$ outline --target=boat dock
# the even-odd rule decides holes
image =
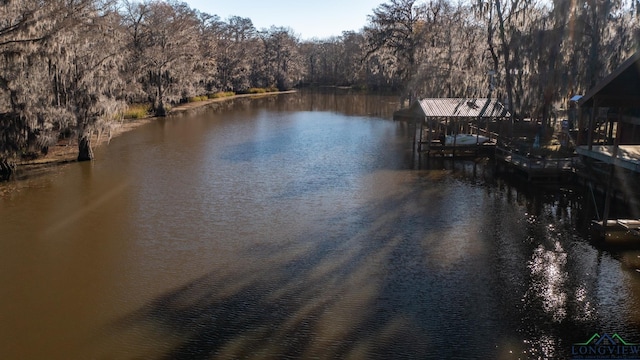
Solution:
[[[394,113],[394,119],[407,122],[413,129],[413,148],[414,154],[438,157],[462,157],[489,156],[493,154],[497,141],[497,134],[488,131],[489,123],[496,121],[503,121],[511,115],[501,103],[494,99],[482,98],[428,98],[416,101],[407,108],[399,110]],[[447,138],[455,139],[450,142]]]
[[[627,246],[640,244],[640,219],[611,219],[606,221],[606,227],[603,221],[593,220],[591,224],[591,229],[596,237],[603,240],[606,244],[616,246]]]
[[[414,163],[415,157],[425,153],[430,157],[476,157],[481,156],[496,157],[496,170],[522,175],[530,182],[554,182],[575,181],[589,187],[597,216],[591,225],[597,235],[608,242],[631,241],[640,247],[640,219],[634,219],[639,215],[640,193],[638,185],[640,181],[640,116],[636,110],[640,100],[640,54],[639,50],[584,95],[575,95],[570,99],[572,110],[568,119],[560,122],[561,130],[555,139],[548,137],[547,129],[552,128],[549,118],[534,122],[521,119],[517,123],[513,115],[502,103],[490,98],[428,98],[415,101],[407,108],[394,112],[394,119],[406,121],[412,130]],[[627,214],[612,211],[614,199],[634,210]],[[593,189],[602,193],[604,201],[598,201]],[[449,139],[462,136],[465,141],[457,143]]]
[[[567,158],[552,158],[528,156],[520,154],[513,150],[498,146],[495,149],[495,157],[503,167],[499,170],[504,170],[521,173],[530,181],[565,181],[573,178],[575,166],[575,164],[578,159],[573,157]]]
[[[486,157],[493,156],[495,152],[496,146],[496,142],[489,142],[480,144],[466,145],[444,145],[440,141],[436,142],[421,142],[419,146],[418,152],[425,153],[429,156],[434,157]]]

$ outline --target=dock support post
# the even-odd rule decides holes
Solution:
[[[610,163],[610,167],[608,177],[606,192],[605,199],[605,203],[603,211],[603,220],[602,218],[603,227],[606,228],[608,221],[610,210],[611,201],[611,197],[613,182],[613,178],[615,175],[615,165]]]
[[[424,127],[425,123],[424,119],[421,120],[420,129],[420,139],[419,152],[423,151],[422,150],[423,138],[425,126]]]
[[[415,166],[416,160],[416,147],[417,127],[417,117],[414,117],[413,126],[411,127],[410,125],[410,127],[413,132],[413,136],[412,153],[412,166],[416,167]]]
[[[594,126],[595,126],[596,108],[597,98],[594,97],[593,105],[591,114],[590,115],[588,128],[587,139],[588,150],[592,152],[593,144],[593,132],[595,131]]]
[[[608,221],[610,210],[611,200],[613,189],[613,182],[615,175],[616,161],[618,154],[622,127],[620,126],[620,122],[622,115],[622,109],[618,109],[618,120],[616,128],[616,136],[614,140],[614,144],[609,172],[606,191],[605,204],[603,214],[603,226],[606,228]],[[613,123],[611,121],[611,128],[613,127]]]

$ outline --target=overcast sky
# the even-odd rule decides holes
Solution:
[[[372,14],[374,9],[387,0],[233,0],[185,0],[191,7],[212,15],[218,15],[222,20],[226,20],[231,16],[238,16],[251,19],[257,29],[269,28],[273,25],[279,27],[289,27],[304,41],[315,37],[321,39],[341,35],[343,31],[357,31],[363,28],[367,22],[367,16]]]

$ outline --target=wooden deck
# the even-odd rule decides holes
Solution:
[[[524,174],[529,181],[544,180],[561,180],[568,175],[573,175],[574,171],[574,165],[577,160],[576,158],[546,158],[526,156],[502,147],[496,147],[496,159],[507,165],[510,168]]]
[[[458,145],[454,146],[450,145],[443,145],[438,141],[432,142],[420,142],[419,151],[427,154],[432,157],[470,157],[489,156],[493,156],[496,146],[495,142],[490,142],[481,144],[467,145]]]
[[[614,146],[610,145],[594,145],[590,151],[587,146],[580,146],[576,148],[576,151],[579,155],[595,159],[604,163],[610,164],[630,170],[634,172],[640,173],[640,145],[620,145],[618,151],[617,157],[614,159],[613,153],[614,151]]]
[[[594,235],[598,237],[606,243],[610,245],[627,246],[640,246],[640,219],[612,219],[607,221],[606,226],[603,226],[603,221],[592,220],[592,228]]]

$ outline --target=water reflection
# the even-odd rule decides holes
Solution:
[[[584,217],[584,207],[589,205],[581,196],[584,192],[578,188],[535,187],[520,183],[517,178],[487,176],[477,172],[479,165],[473,162],[450,162],[443,164],[436,164],[431,167],[450,169],[452,176],[472,184],[482,184],[493,201],[506,202],[514,205],[515,214],[505,214],[498,210],[501,206],[489,206],[486,211],[495,212],[494,222],[487,225],[496,229],[491,235],[502,251],[498,251],[499,277],[509,275],[502,285],[506,292],[512,292],[504,303],[516,308],[509,310],[505,309],[506,317],[520,318],[520,324],[515,327],[522,338],[522,343],[517,346],[526,357],[541,358],[565,358],[570,356],[568,350],[573,342],[583,341],[597,331],[622,332],[633,338],[639,338],[638,317],[639,313],[637,283],[640,278],[636,269],[640,262],[636,251],[618,249],[611,251],[591,244],[586,231],[580,231]],[[627,269],[621,267],[617,260],[620,256]],[[522,272],[522,263],[527,266],[528,272]],[[506,225],[505,220],[512,218],[513,224]]]

